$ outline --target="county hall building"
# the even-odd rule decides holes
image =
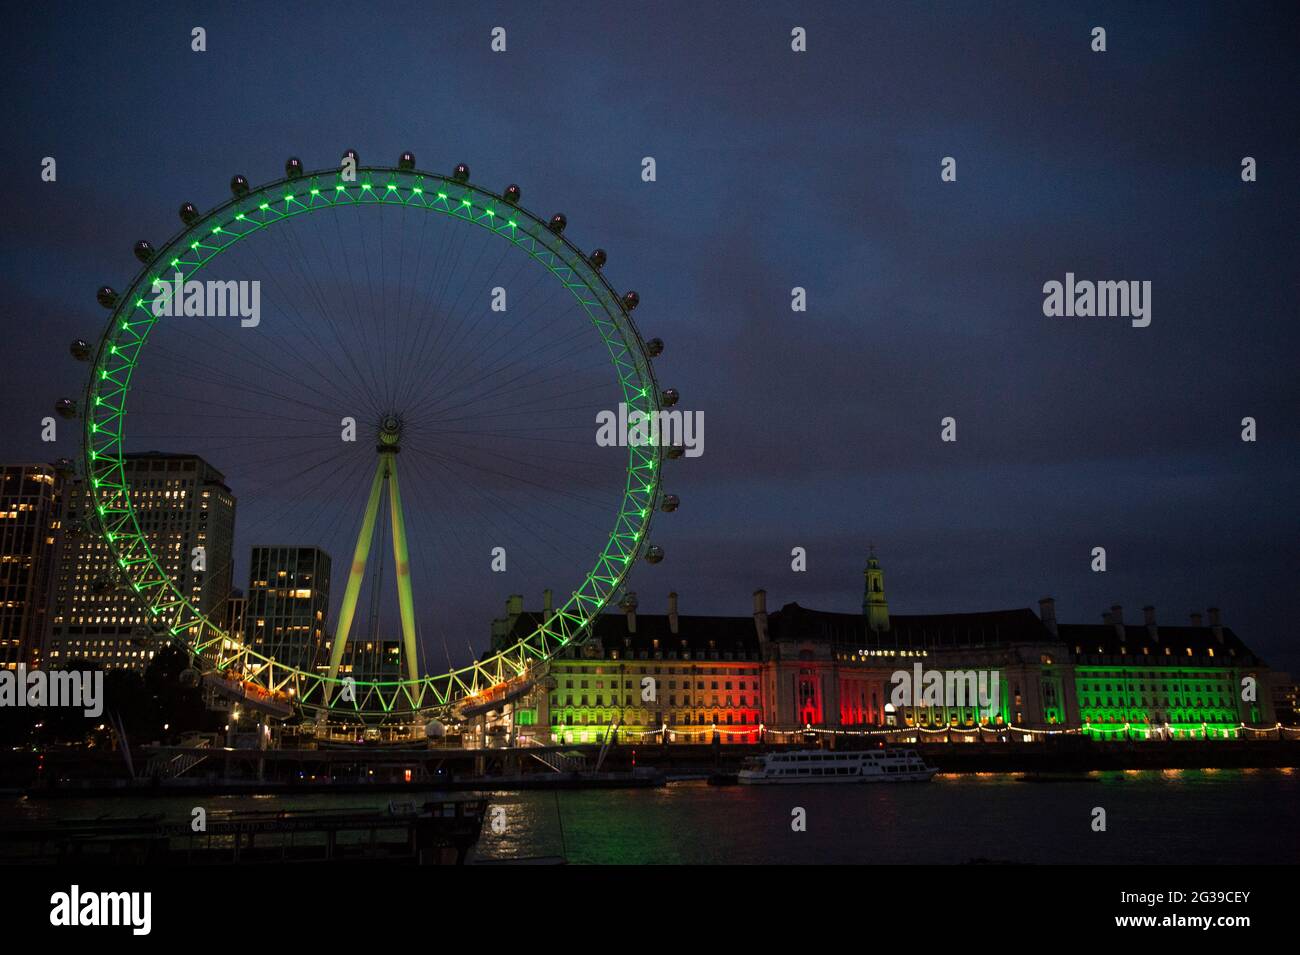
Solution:
[[[1053,599],[1040,600],[1038,614],[1026,608],[965,613],[902,615],[889,613],[880,562],[873,556],[867,561],[862,613],[814,611],[792,602],[769,613],[766,591],[755,591],[751,616],[680,615],[675,592],[668,595],[665,613],[643,613],[635,594],[628,594],[617,612],[601,615],[587,641],[564,651],[550,663],[546,676],[524,697],[489,715],[498,730],[547,742],[601,743],[615,727],[621,740],[740,743],[758,742],[761,734],[803,731],[872,732],[895,727],[954,741],[1013,733],[1026,740],[1068,729],[1104,738],[1237,737],[1244,726],[1273,729],[1272,673],[1221,620],[1217,608],[1178,626],[1159,625],[1149,606],[1141,623],[1125,623],[1122,608],[1114,605],[1099,625],[1057,623]],[[520,595],[508,599],[505,617],[493,622],[493,647],[504,647],[532,631],[550,612],[548,593],[540,611],[525,611]],[[921,677],[937,673],[971,689],[964,699],[921,694]],[[918,688],[895,705],[895,673],[917,677]],[[993,705],[980,706],[975,685],[995,690]]]

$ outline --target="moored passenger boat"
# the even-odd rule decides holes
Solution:
[[[745,784],[899,782],[927,781],[938,771],[928,766],[913,749],[891,749],[858,751],[838,751],[806,750],[765,754],[747,759],[738,776],[738,783]]]

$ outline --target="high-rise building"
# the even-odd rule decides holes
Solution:
[[[235,639],[241,641],[245,640],[245,618],[248,601],[247,597],[242,590],[236,588],[232,590],[226,605],[226,611],[220,622],[226,633]]]
[[[279,545],[253,547],[243,624],[244,640],[253,650],[282,664],[304,670],[311,670],[324,659],[325,638],[329,601],[331,558],[321,548]]]
[[[126,478],[139,525],[162,569],[197,609],[218,625],[225,619],[231,582],[235,499],[220,472],[197,455],[150,452],[125,455]],[[159,647],[143,605],[124,580],[94,523],[92,498],[83,480],[71,481],[63,497],[62,520],[65,531],[59,554],[44,657],[51,666],[68,659],[83,659],[111,668],[145,669]]]
[[[44,633],[59,528],[58,497],[62,483],[56,467],[46,464],[0,466],[0,667],[14,669],[18,664],[39,665],[41,639]]]

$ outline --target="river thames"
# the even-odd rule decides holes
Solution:
[[[1106,772],[1058,781],[1028,781],[1016,774],[941,775],[926,785],[865,785],[711,786],[701,781],[676,782],[659,789],[500,792],[490,795],[491,806],[475,856],[483,860],[561,857],[578,864],[700,864],[707,863],[952,864],[973,862],[1131,864],[1289,864],[1300,860],[1300,770],[1185,770]],[[434,795],[423,788],[409,793],[136,797],[7,801],[8,813],[31,819],[162,814],[177,821],[188,820],[194,806],[207,810],[372,807]],[[1105,809],[1106,831],[1093,831],[1094,809]],[[804,810],[805,831],[793,830],[796,810]]]

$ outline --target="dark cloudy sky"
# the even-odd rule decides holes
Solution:
[[[667,485],[684,503],[655,526],[669,559],[635,575],[643,610],[658,610],[676,588],[683,612],[747,613],[752,589],[766,586],[772,602],[855,610],[867,544],[875,542],[896,613],[1022,607],[1054,594],[1062,620],[1089,622],[1116,601],[1135,619],[1147,602],[1169,623],[1210,604],[1270,661],[1300,670],[1295,589],[1300,541],[1297,215],[1300,211],[1297,19],[1294,4],[551,3],[38,5],[8,12],[3,39],[7,155],[0,460],[50,459],[37,425],[57,397],[79,393],[85,369],[67,358],[68,339],[99,336],[104,317],[92,293],[133,275],[132,242],[174,233],[179,202],[215,205],[234,171],[260,182],[277,177],[288,154],[323,168],[352,146],[368,161],[415,150],[421,167],[442,171],[463,160],[486,187],[518,181],[536,212],[565,211],[576,244],[609,249],[611,281],[640,291],[639,327],[667,342],[658,375],[707,419],[704,457],[670,464]],[[1041,287],[1069,271],[1083,278],[1150,280],[1153,323],[1043,317]],[[41,157],[58,158],[58,183],[39,181]],[[508,53],[489,51],[491,27],[507,28]],[[808,53],[790,52],[791,27],[808,29]],[[1091,547],[1107,547],[1108,572],[1089,571]],[[958,419],[958,442],[939,442],[942,417]],[[791,287],[808,289],[808,312],[790,312]],[[208,53],[190,52],[190,29],[207,28]],[[940,182],[941,157],[957,158],[958,182]],[[1240,441],[1240,419],[1258,419],[1258,443]],[[1258,159],[1258,182],[1240,181],[1242,156]],[[658,182],[640,181],[641,157],[657,159]],[[808,572],[790,571],[793,546],[808,549]],[[1106,27],[1108,52],[1090,51],[1092,27]]]

